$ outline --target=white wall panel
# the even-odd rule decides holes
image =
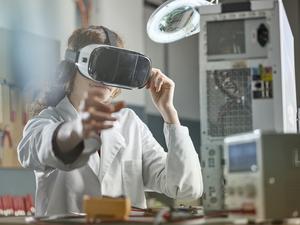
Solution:
[[[151,14],[153,13],[154,9],[151,7],[145,7],[144,13],[145,13],[145,41],[145,47],[146,55],[150,57],[152,61],[152,66],[161,69],[164,73],[165,71],[165,65],[166,67],[165,60],[165,48],[163,44],[156,43],[151,40],[146,34],[146,24]],[[147,90],[146,97],[146,112],[150,114],[158,115],[159,113],[153,104],[152,101],[151,97],[148,91]]]
[[[103,25],[108,27],[117,32],[121,36],[125,43],[125,47],[129,49],[137,51],[143,53],[145,52],[144,37],[144,5],[143,1],[139,0],[129,0],[125,1],[115,0],[100,0],[98,1],[94,1],[94,9],[92,17],[92,23],[96,25]],[[132,91],[122,90],[122,94],[115,100],[124,100],[127,104],[139,106],[145,106],[145,90],[143,89],[141,90],[136,90]]]
[[[0,15],[0,27],[11,29],[16,29],[58,40],[61,42],[61,55],[64,55],[64,51],[66,47],[67,39],[75,28],[75,12],[76,6],[74,0],[64,0],[63,2],[60,0],[53,0],[49,1],[45,0],[12,0],[1,0]]]
[[[169,74],[174,81],[176,85],[175,89],[174,104],[177,110],[180,117],[191,120],[199,120],[200,111],[199,102],[199,61],[198,34],[171,44],[169,44],[168,56]]]

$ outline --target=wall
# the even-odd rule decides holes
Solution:
[[[25,1],[21,0],[16,0],[12,1],[8,0],[2,0],[0,10],[0,27],[11,29],[17,29],[30,32],[31,33],[55,39],[61,41],[62,50],[62,54],[67,42],[67,38],[75,28],[76,19],[75,10],[75,5],[73,0],[64,0],[63,3],[59,0],[53,0],[49,1],[45,0],[29,0]]]
[[[144,10],[144,29],[143,29],[145,41],[145,49],[146,55],[150,57],[152,62],[152,67],[157,68],[159,68],[162,72],[166,73],[167,71],[167,67],[166,56],[167,52],[166,51],[167,49],[165,45],[153,42],[148,36],[146,33],[146,25],[148,20],[150,16],[154,11],[155,9],[151,7],[145,5]],[[146,106],[145,106],[147,114],[159,115],[158,111],[152,103],[151,97],[147,91],[145,101],[147,102]]]
[[[3,143],[1,139],[0,148],[0,166],[14,166],[18,164],[16,157],[15,144],[14,142],[10,143],[9,137],[13,140],[19,139],[20,134],[19,130],[21,129],[20,112],[19,114],[17,110],[14,123],[10,120],[15,118],[11,118],[11,113],[16,108],[20,109],[20,101],[14,97],[12,100],[12,98],[16,93],[16,88],[12,88],[13,81],[12,77],[9,77],[6,75],[11,74],[11,60],[12,54],[9,47],[11,44],[11,33],[5,29],[0,28],[0,43],[2,43],[0,46],[0,59],[2,59],[0,62],[0,113],[0,131],[2,135],[0,135],[3,138],[4,131],[9,132],[9,136],[5,136]],[[10,103],[14,102],[14,109]],[[11,94],[14,93],[14,95]]]
[[[100,0],[98,1],[94,1],[94,8],[93,15],[91,21],[92,24],[103,25],[108,27],[116,32],[121,36],[125,43],[125,48],[133,50],[143,53],[145,52],[144,43],[144,39],[143,6],[144,8],[143,1],[139,0],[122,1],[116,0]],[[144,89],[132,91],[122,90],[122,94],[115,100],[124,100],[127,105],[136,107],[139,109],[145,105],[145,92]]]
[[[169,69],[168,69],[170,77],[175,81],[176,85],[176,91],[174,97],[174,104],[177,109],[179,114],[183,119],[194,120],[199,121],[200,110],[199,107],[199,58],[198,35],[195,35],[170,44],[169,43],[168,54],[168,64]]]
[[[0,172],[0,195],[10,194],[17,195],[21,195],[32,194],[33,197],[35,193],[35,180],[33,172],[31,170],[19,169],[1,169]]]
[[[29,0],[25,1],[21,0],[1,0],[0,7],[0,29],[8,31],[17,31],[23,34],[28,34],[39,39],[49,39],[59,43],[60,49],[60,55],[64,55],[64,51],[67,42],[67,38],[75,28],[75,5],[73,0],[53,0],[49,1],[45,0]],[[34,193],[35,185],[33,172],[29,170],[15,169],[0,169],[0,194],[19,194]],[[9,58],[9,54],[3,54],[7,57],[1,57],[0,76],[4,74],[9,77],[14,77],[12,70],[8,67],[9,63],[2,63]],[[1,43],[1,53],[7,52],[2,48],[9,48],[12,46]],[[18,143],[14,143],[14,151]],[[12,38],[15,42],[17,37],[16,36]],[[47,56],[47,52],[43,53]],[[10,52],[11,48],[7,50]]]

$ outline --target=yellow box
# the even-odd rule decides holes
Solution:
[[[131,204],[129,198],[116,198],[100,197],[96,197],[84,196],[83,204],[83,208],[86,215],[87,221],[96,221],[97,219],[104,220],[127,220],[129,216],[131,209]]]

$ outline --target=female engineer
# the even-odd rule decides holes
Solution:
[[[155,191],[177,199],[195,199],[201,196],[203,187],[200,163],[189,134],[187,127],[181,126],[173,102],[175,83],[158,69],[153,69],[149,80],[146,86],[150,93],[154,104],[164,119],[164,133],[168,150],[167,154],[154,138],[148,128],[131,109],[125,108],[123,102],[112,103],[111,99],[120,93],[120,89],[93,81],[79,72],[76,64],[69,61],[63,60],[59,65],[56,81],[34,104],[34,116],[26,125],[23,132],[23,136],[18,146],[18,158],[23,167],[33,169],[36,177],[36,216],[78,212],[82,212],[82,200],[84,195],[117,197],[122,195],[129,196],[134,207],[146,208],[145,190]],[[114,45],[123,49],[123,43],[120,37],[114,32],[102,26],[91,26],[87,28],[82,28],[75,30],[68,40],[68,49],[76,51],[92,44]],[[111,41],[112,36],[115,40]]]

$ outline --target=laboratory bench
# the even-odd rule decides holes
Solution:
[[[34,221],[28,217],[21,216],[17,217],[0,217],[0,225],[4,224],[9,225],[7,224],[20,225],[30,224],[41,225],[63,225],[67,224],[78,225],[86,224],[91,225],[91,224],[112,225],[159,225],[157,224],[164,225],[243,225],[250,224],[255,225],[253,224],[264,225],[280,225],[278,224],[287,225],[300,225],[300,218],[295,218],[284,221],[272,221],[256,223],[249,221],[245,218],[240,218],[234,220],[230,218],[211,218],[207,219],[201,218],[197,218],[181,220],[170,222],[155,221],[155,219],[150,217],[137,219],[138,218],[130,219],[127,221],[107,221],[92,223],[87,222],[85,217],[77,218],[60,219],[56,220],[46,221]]]

